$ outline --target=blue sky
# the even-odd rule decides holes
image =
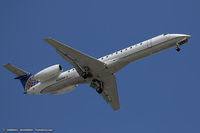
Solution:
[[[129,65],[121,71],[117,73],[117,82],[121,107],[120,111],[114,112],[103,100],[96,92],[87,85],[81,85],[73,92],[61,95],[24,95],[22,85],[18,81],[13,79],[14,75],[2,67],[0,76],[1,84],[0,103],[1,107],[0,114],[0,128],[53,128],[55,132],[59,132],[78,133],[82,132],[93,133],[112,132],[119,133],[123,132],[152,133],[175,133],[179,132],[186,133],[190,132],[195,133],[200,133],[200,99],[199,95],[200,91],[200,75],[199,48],[200,50],[199,38],[200,32],[199,27],[200,19],[199,15],[200,11],[199,7],[200,3],[198,0],[153,0],[149,1],[145,0],[83,0],[62,0],[58,1],[48,0],[37,0],[33,1],[19,0],[2,0],[0,3],[0,37],[1,46],[0,53],[0,64],[11,63],[31,73],[36,73],[42,69],[51,65],[57,64],[61,64],[66,71],[72,67],[57,54],[53,48],[42,40],[46,37],[51,37],[64,43],[69,45],[74,48],[97,58],[153,37],[163,33],[184,33],[192,36],[191,40],[185,45],[181,46],[182,50],[179,54],[172,48],[162,52],[135,62]]]

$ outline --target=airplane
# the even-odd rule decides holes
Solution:
[[[20,80],[25,90],[24,94],[51,94],[53,95],[66,93],[71,91],[75,89],[80,84],[90,84],[90,87],[94,88],[103,98],[106,102],[110,104],[113,110],[115,111],[120,109],[120,105],[117,87],[115,75],[117,72],[132,62],[159,52],[172,47],[175,46],[177,51],[180,51],[180,46],[188,41],[191,37],[190,35],[182,34],[162,34],[160,35],[145,41],[113,53],[97,59],[81,52],[51,38],[45,38],[44,40],[49,44],[56,49],[56,52],[70,64],[75,68],[73,68],[64,72],[62,68],[59,64],[51,66],[42,70],[34,75],[30,73],[16,67],[10,64],[4,64],[3,66],[18,77],[14,78]]]

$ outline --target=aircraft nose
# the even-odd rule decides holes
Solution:
[[[180,40],[184,39],[188,41],[191,37],[191,35],[183,34],[171,34],[170,36],[171,38],[175,38],[179,40]]]
[[[190,39],[191,37],[191,35],[183,34],[175,34],[176,37],[178,37]]]
[[[175,34],[175,38],[177,38],[177,42],[175,42],[179,45],[181,45],[187,42],[188,42],[188,40],[192,37],[190,35],[182,34]]]
[[[192,38],[191,37],[191,35],[186,35],[185,33],[185,37],[188,39]]]

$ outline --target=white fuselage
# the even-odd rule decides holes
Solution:
[[[118,51],[100,58],[98,60],[105,63],[107,67],[100,73],[107,73],[105,72],[115,73],[130,63],[140,59],[158,52],[174,46],[178,45],[179,42],[186,40],[187,40],[191,37],[189,35],[181,34],[163,34],[153,38],[137,44],[124,49]],[[78,84],[82,84],[90,82],[89,81],[82,78],[77,72],[75,68],[63,72],[58,76],[43,82],[40,82],[28,90],[27,93],[32,94],[45,94],[43,93],[59,94],[71,91],[72,90],[77,87]]]

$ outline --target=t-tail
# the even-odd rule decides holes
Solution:
[[[24,90],[24,94],[26,94],[28,89],[38,83],[38,81],[34,79],[33,75],[30,73],[20,69],[10,64],[4,64],[3,66],[17,76],[13,79],[17,79],[21,81],[22,85],[23,86],[25,91]]]

